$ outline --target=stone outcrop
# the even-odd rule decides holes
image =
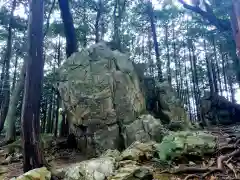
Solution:
[[[151,87],[156,89],[153,94],[153,105],[158,104],[158,111],[162,113],[159,120],[150,115],[147,115],[146,106],[146,99],[151,93],[145,83],[143,73],[141,75],[141,68],[137,68],[138,66],[131,61],[128,56],[118,51],[114,51],[107,47],[105,43],[101,42],[74,54],[63,64],[58,71],[59,77],[58,89],[64,105],[64,110],[66,113],[70,128],[70,133],[73,133],[77,138],[77,144],[80,149],[91,149],[98,154],[108,149],[122,149],[127,147],[135,141],[145,142],[151,140],[160,141],[165,132],[161,122],[166,120],[170,121],[181,120],[186,125],[183,127],[188,127],[189,120],[179,100],[175,101],[173,100],[176,96],[173,89],[168,86],[153,83]]]
[[[219,124],[226,125],[233,124],[239,122],[240,112],[240,105],[231,102],[226,99],[225,97],[217,95],[212,95],[208,92],[205,92],[205,94],[201,99],[201,111],[203,123],[205,125],[214,125]]]
[[[117,51],[113,51],[107,47],[104,43],[99,43],[72,55],[63,65],[58,71],[60,79],[58,88],[62,99],[64,103],[64,107],[66,111],[68,120],[69,120],[71,133],[74,133],[78,138],[78,145],[82,148],[86,148],[85,140],[83,134],[87,134],[88,145],[97,149],[101,152],[107,149],[119,148],[119,145],[123,146],[123,142],[120,142],[123,135],[124,127],[134,122],[141,113],[145,111],[145,99],[140,88],[139,79],[135,71],[132,63],[126,55]],[[86,129],[84,133],[81,127],[82,125],[86,127]]]

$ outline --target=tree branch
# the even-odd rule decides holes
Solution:
[[[206,11],[202,10],[199,6],[192,6],[188,4],[183,0],[178,0],[183,6],[183,7],[201,15],[203,18],[207,20],[213,25],[221,31],[231,31],[231,25],[230,20],[225,20],[217,18],[213,12],[212,8],[209,5],[205,0],[204,3],[204,4],[206,8]]]

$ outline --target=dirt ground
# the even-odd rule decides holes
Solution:
[[[213,180],[240,180],[240,126],[229,126],[227,127],[214,127],[206,130],[219,137],[218,138],[218,147],[215,154],[210,157],[203,157],[199,162],[193,162],[190,159],[191,164],[176,164],[169,168],[165,168],[161,167],[157,161],[144,162],[144,164],[151,167],[154,171],[154,179],[159,180]],[[87,157],[85,153],[74,150],[66,149],[60,149],[56,150],[54,148],[45,153],[45,157],[54,168],[58,169],[66,167],[70,165],[87,159]],[[0,180],[8,180],[19,175],[23,174],[22,169],[22,159],[18,162],[12,163],[5,165],[0,165]]]

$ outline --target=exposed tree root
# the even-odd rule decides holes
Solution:
[[[2,140],[4,141],[0,142],[0,147],[2,147],[10,144],[14,142],[14,140]]]
[[[237,146],[235,145],[227,145],[219,147],[217,153],[224,153],[224,152],[237,149]]]
[[[192,174],[187,176],[183,179],[185,180],[194,179],[192,178],[197,178],[201,179],[201,177],[195,174]]]
[[[223,169],[223,161],[224,161],[239,154],[240,154],[240,149],[238,149],[234,151],[233,152],[226,155],[222,155],[218,157],[217,161],[217,165],[218,169]]]
[[[234,168],[233,164],[228,162],[224,162],[224,163],[234,174],[235,178],[238,178],[236,169]]]
[[[206,173],[202,175],[201,179],[203,179],[215,173],[219,172],[223,172],[223,170],[222,169],[214,168],[215,169],[211,169],[208,173],[207,171]]]
[[[192,173],[203,173],[211,171],[216,171],[217,168],[208,168],[192,167],[186,167],[182,168],[176,169],[169,173],[173,174],[177,174]]]

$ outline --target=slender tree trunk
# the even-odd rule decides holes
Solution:
[[[69,4],[68,0],[58,0],[61,13],[62,20],[63,20],[65,36],[66,36],[66,53],[67,57],[71,56],[75,51],[76,53],[78,49],[77,45],[77,41],[75,33],[75,29],[74,28],[72,15],[70,11]]]
[[[120,30],[121,22],[123,15],[124,11],[125,13],[126,4],[126,0],[115,0],[114,10],[113,14],[114,22],[114,29],[113,40],[116,44],[117,48],[121,51],[122,50],[120,36]]]
[[[207,69],[208,78],[210,90],[211,96],[212,94],[213,96],[215,91],[213,82],[212,69],[210,65],[209,58],[208,60],[207,53],[206,42],[204,39],[204,46],[205,58]]]
[[[174,55],[173,53],[174,58],[175,68],[175,74],[176,84],[177,94],[179,98],[180,92],[179,94],[179,89],[178,74],[178,70],[179,72],[177,60],[176,47],[175,39],[175,35],[174,22],[173,24],[173,28],[172,26],[173,34],[173,51]]]
[[[28,55],[28,59],[26,68],[25,89],[23,101],[22,112],[21,116],[22,124],[22,132],[23,154],[23,167],[24,173],[32,169],[37,168],[43,166],[43,154],[40,147],[40,121],[39,117],[40,111],[40,104],[42,87],[43,71],[44,62],[43,57],[43,20],[44,0],[32,0],[28,3],[30,3],[29,28],[28,36],[29,44]]]
[[[52,117],[51,115],[52,113],[53,99],[53,91],[51,91],[50,98],[48,104],[49,104],[47,112],[47,133],[51,133],[52,118],[51,120]]]
[[[103,14],[100,19],[100,39],[103,40],[104,39],[105,31],[105,26]]]
[[[101,18],[102,12],[102,0],[98,0],[98,6],[96,19],[95,26],[95,39],[96,37],[95,42],[98,43],[99,41],[99,23]]]
[[[55,93],[53,90],[53,100],[52,105],[51,120],[51,128],[50,132],[53,133],[54,129],[55,115],[56,112],[55,107],[55,99],[56,101],[55,97]]]
[[[235,92],[233,88],[233,78],[232,80],[233,77],[232,76],[228,76],[228,82],[230,90],[231,95],[231,99],[232,103],[236,103],[235,96]],[[226,66],[229,67],[230,67],[229,62],[229,57],[227,54],[226,59]],[[231,55],[230,56],[231,58]]]
[[[5,61],[3,61],[1,73],[0,80],[0,105],[2,103],[3,97],[2,90],[3,92],[3,86],[5,71]]]
[[[220,47],[219,47],[221,55],[222,63],[223,74],[224,80],[224,91],[226,91],[227,93],[227,98],[229,98],[228,94],[227,80],[226,73],[226,69],[225,65],[226,67],[225,59],[222,46],[220,43]]]
[[[69,127],[67,118],[67,114],[65,112],[61,114],[62,116],[62,118],[60,130],[60,136],[63,137],[67,136],[69,132]],[[61,107],[63,107],[63,103],[61,100],[62,105],[61,103]]]
[[[196,56],[194,50],[194,48],[192,40],[189,41],[189,42],[191,49],[190,47],[189,52],[191,55],[190,48],[192,52],[192,56],[190,56],[191,67],[192,75],[193,86],[193,90],[196,106],[197,117],[198,121],[201,121],[200,109],[199,104],[200,106],[199,99],[199,95],[200,97],[199,90],[199,86],[197,74],[196,60]]]
[[[148,58],[149,68],[150,76],[153,77],[154,77],[154,63],[152,57],[151,53],[152,55],[152,47],[151,34],[151,30],[149,27],[148,38],[147,46],[148,48]]]
[[[86,4],[86,0],[83,0],[83,20],[84,26],[83,35],[84,33],[83,38],[83,47],[86,47],[87,45],[87,14],[86,10],[87,10]]]
[[[188,107],[188,110],[191,123],[193,121],[192,117],[190,100],[189,87],[188,81],[187,66],[187,59],[186,52],[186,48],[184,45],[184,60],[185,58],[184,67],[185,82],[186,92],[186,103]]]
[[[16,116],[17,106],[19,102],[20,96],[18,96],[22,93],[24,86],[24,81],[25,77],[26,63],[25,61],[24,64],[22,67],[19,80],[18,81],[15,88],[14,89],[12,95],[10,99],[10,102],[8,112],[6,117],[6,121],[8,125],[6,129],[6,133],[5,138],[7,142],[10,142],[15,140],[15,128]]]
[[[215,53],[214,54],[214,61],[212,57],[211,59],[211,63],[210,61],[211,65],[211,68],[213,69],[211,69],[213,77],[214,90],[216,90],[214,92],[218,94],[219,90],[218,88],[217,77],[216,69],[215,66],[216,68],[217,58]],[[215,49],[214,47],[214,53],[215,51]]]
[[[234,38],[236,45],[236,47],[238,58],[240,58],[240,31],[239,33],[240,29],[240,1],[236,0],[233,0],[232,2],[232,6],[231,21],[232,29]],[[239,69],[239,66],[238,67]],[[239,71],[238,72],[239,74]]]
[[[13,0],[12,5],[11,13],[9,22],[8,33],[7,44],[7,48],[6,53],[4,58],[5,66],[5,70],[3,86],[3,92],[2,90],[3,96],[3,100],[1,104],[0,115],[0,133],[3,129],[6,117],[8,111],[10,96],[10,77],[9,73],[10,67],[10,62],[12,50],[12,29],[14,12],[16,7],[16,0]]]
[[[11,90],[12,94],[15,88],[16,80],[17,72],[18,60],[18,56],[16,55],[15,59],[14,68],[13,81]]]
[[[54,136],[57,137],[58,131],[59,114],[60,102],[60,96],[59,92],[56,92],[57,97],[56,102],[56,109],[57,107],[56,115],[56,119],[54,131]],[[58,62],[57,64],[59,69],[61,62],[61,46],[60,37],[59,39],[57,51],[57,62]]]
[[[158,79],[160,82],[163,81],[163,78],[161,64],[159,50],[157,38],[155,25],[154,20],[153,13],[153,9],[151,1],[149,1],[148,4],[148,11],[147,9],[149,20],[150,18],[150,22],[152,33],[153,38],[155,53],[156,53],[156,57],[158,72]]]
[[[42,124],[41,129],[41,133],[45,133],[46,131],[46,125],[47,111],[47,99],[44,99],[44,103],[42,109],[43,107],[42,114],[43,112]]]
[[[216,68],[216,74],[217,80],[219,83],[219,89],[221,96],[222,94],[222,88],[220,74],[219,66],[218,61],[219,63],[217,56],[216,45],[215,38],[213,35],[213,41],[212,39],[213,43],[214,53]]]
[[[167,55],[166,53],[167,59],[167,72],[168,82],[171,86],[172,82],[171,76],[170,61],[170,55],[169,50],[168,35],[168,26],[166,23],[165,28],[165,43],[167,50]]]

